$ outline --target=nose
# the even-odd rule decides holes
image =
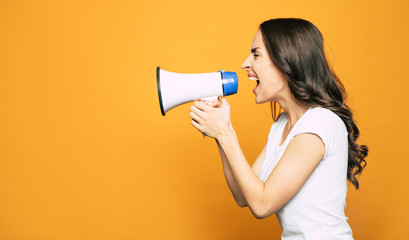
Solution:
[[[245,61],[243,63],[241,67],[243,70],[248,71],[249,71],[249,70],[251,66],[249,59],[249,57],[247,57]]]

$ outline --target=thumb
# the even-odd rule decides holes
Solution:
[[[224,106],[229,107],[230,106],[226,98],[225,97],[221,97],[223,98],[220,98],[221,106],[226,107]]]

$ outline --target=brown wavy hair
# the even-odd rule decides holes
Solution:
[[[358,190],[359,184],[356,176],[361,173],[363,169],[367,164],[365,158],[368,154],[368,147],[364,145],[360,145],[356,142],[360,133],[358,128],[354,121],[352,113],[346,102],[346,92],[344,86],[328,64],[324,51],[324,47],[322,34],[315,25],[306,20],[294,18],[280,18],[268,20],[260,24],[260,28],[266,48],[272,61],[286,76],[290,90],[295,100],[300,104],[307,107],[322,107],[330,110],[339,116],[345,124],[348,134],[348,142],[349,146],[347,178]],[[272,110],[274,121],[277,113],[275,102]]]

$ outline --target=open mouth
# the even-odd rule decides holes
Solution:
[[[259,85],[260,81],[258,78],[259,77],[249,77],[249,80],[252,81],[256,81],[257,83],[257,87]]]
[[[259,81],[258,77],[254,76],[256,77],[250,76],[249,75],[249,80],[252,81],[256,81],[257,85],[256,86],[253,90],[254,93],[256,93],[256,89],[257,89],[260,83],[260,79]]]

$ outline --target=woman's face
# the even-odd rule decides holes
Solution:
[[[257,85],[253,91],[256,97],[255,98],[256,103],[263,103],[271,101],[278,101],[284,92],[284,91],[288,90],[288,85],[283,73],[277,68],[270,58],[264,43],[262,35],[260,29],[256,34],[252,43],[249,55],[242,65],[242,69],[248,72],[249,80],[257,80]]]

